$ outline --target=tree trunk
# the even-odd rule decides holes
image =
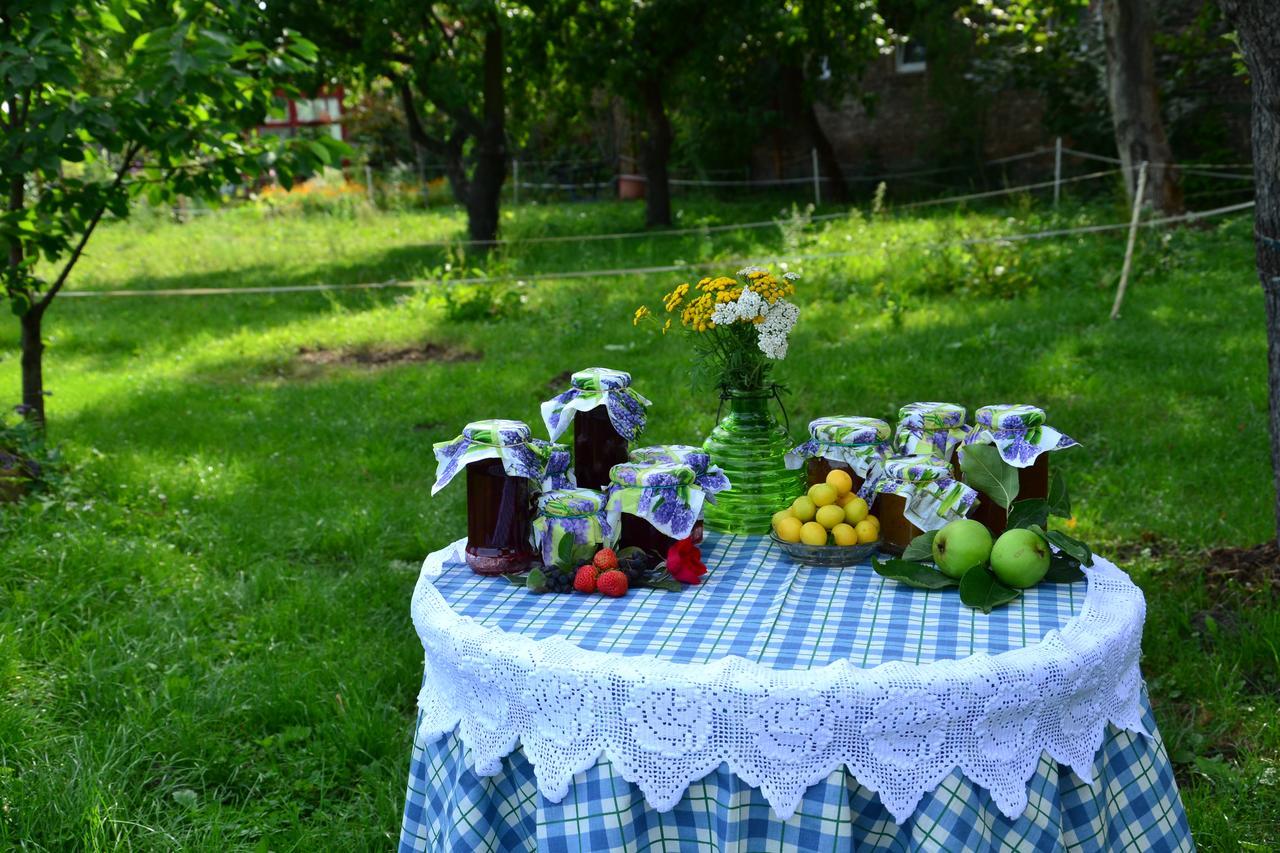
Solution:
[[[646,118],[646,131],[642,144],[641,161],[646,180],[646,225],[650,227],[670,227],[672,223],[668,164],[672,142],[672,133],[669,119],[666,113],[661,78],[650,78],[640,84],[640,95]]]
[[[1155,72],[1154,45],[1155,22],[1152,0],[1104,0],[1102,5],[1107,63],[1107,85],[1118,152],[1126,173],[1126,185],[1131,198],[1135,190],[1138,164],[1148,161],[1147,198],[1160,212],[1171,215],[1183,212],[1185,208],[1179,177],[1161,117]]]
[[[44,305],[34,305],[20,318],[21,332],[21,353],[22,403],[26,418],[43,430],[46,423],[42,363],[44,347],[42,339],[42,320],[45,309]]]
[[[506,176],[505,97],[504,85],[505,61],[501,24],[495,20],[490,25],[485,34],[483,110],[482,125],[476,143],[475,167],[468,192],[467,204],[470,238],[477,241],[493,241],[498,237],[500,194]]]
[[[848,202],[849,192],[838,158],[831,142],[819,120],[813,101],[807,96],[803,69],[795,65],[784,65],[781,69],[784,113],[788,119],[804,128],[817,154],[821,173],[827,179],[823,187],[823,199],[839,203]]]
[[[1280,541],[1280,4],[1272,0],[1219,0],[1222,8],[1237,30],[1252,89],[1252,139],[1255,180],[1255,226],[1257,267],[1263,289],[1268,337],[1268,380],[1273,484],[1276,489],[1275,513],[1277,537]]]

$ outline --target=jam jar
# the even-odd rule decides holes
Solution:
[[[968,434],[969,428],[965,425],[966,409],[956,404],[935,402],[916,402],[904,406],[900,409],[893,442],[893,453],[900,455],[930,455],[951,465],[958,472],[958,449]]]
[[[786,463],[791,468],[806,467],[807,486],[825,482],[830,470],[842,470],[849,474],[853,484],[853,492],[870,501],[874,496],[872,487],[879,476],[882,462],[890,453],[891,430],[888,423],[879,419],[863,417],[832,417],[815,418],[809,425],[809,439],[787,454]]]
[[[691,536],[702,509],[705,494],[696,484],[694,470],[687,465],[665,462],[627,463],[614,466],[610,473],[611,482],[608,504],[610,519],[617,519],[620,547],[635,547],[665,555],[673,543]]]
[[[883,474],[875,484],[878,517],[881,523],[881,551],[900,554],[912,540],[927,530],[939,529],[950,521],[963,517],[968,513],[976,499],[976,492],[953,478],[950,467],[939,459],[926,455],[889,457],[883,464]]]
[[[567,488],[544,492],[537,500],[538,511],[533,521],[534,539],[544,565],[564,564],[564,552],[576,545],[609,546],[616,544],[617,532],[609,519],[606,508],[607,496],[601,491],[578,488]]]
[[[999,450],[1002,460],[1018,470],[1018,491],[1015,500],[1046,500],[1049,495],[1050,475],[1049,452],[1079,446],[1076,441],[1045,424],[1046,416],[1043,409],[1026,404],[998,404],[980,407],[975,414],[975,424],[960,451],[961,458],[968,447],[982,444],[993,445]],[[978,504],[970,516],[983,523],[996,537],[1007,528],[1008,510],[979,490]]]
[[[529,427],[520,421],[494,419],[469,423],[457,439],[435,445],[438,468],[433,494],[449,482],[465,466],[467,490],[467,543],[465,549],[466,562],[477,574],[492,575],[520,572],[529,568],[534,559],[531,540],[532,500],[543,474],[543,458],[533,445]]]
[[[573,449],[575,481],[579,488],[604,489],[609,483],[609,471],[613,466],[627,462],[629,444],[643,431],[646,421],[645,407],[651,403],[631,388],[631,376],[626,372],[604,368],[589,368],[571,374],[571,388],[542,404],[542,414],[552,440],[556,440],[572,423],[574,432]]]
[[[705,502],[714,504],[716,494],[731,488],[730,481],[721,468],[711,463],[710,456],[703,448],[687,445],[672,444],[638,448],[630,452],[630,462],[645,464],[660,462],[683,464],[693,469],[695,476],[695,484],[704,491]],[[704,535],[704,522],[700,516],[692,529],[691,538],[694,544],[700,544]]]

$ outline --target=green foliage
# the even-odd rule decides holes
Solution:
[[[995,577],[994,573],[987,566],[980,566],[970,570],[964,574],[959,583],[959,593],[961,600],[965,605],[986,613],[1012,602],[1021,595],[1021,591],[1008,586]]]
[[[965,447],[961,460],[965,482],[987,495],[1002,508],[1009,509],[1016,499],[1019,488],[1019,475],[1016,469],[1003,460],[998,449],[993,444],[979,444]]]
[[[190,298],[65,300],[48,330],[60,377],[52,435],[77,467],[75,501],[30,501],[0,510],[0,753],[0,848],[384,850],[398,831],[423,653],[406,610],[424,555],[464,535],[464,490],[456,484],[430,500],[431,445],[482,414],[536,421],[557,373],[602,363],[633,371],[637,389],[654,400],[646,442],[696,441],[715,424],[715,397],[688,387],[686,342],[630,327],[630,310],[663,283],[650,276],[537,281],[522,314],[479,323],[451,324],[438,298],[411,298],[401,290]],[[801,318],[777,378],[787,383],[793,425],[826,413],[891,414],[900,403],[941,394],[968,405],[1020,400],[1044,405],[1052,423],[1084,444],[1054,462],[1072,481],[1071,520],[1060,525],[1133,573],[1149,605],[1142,665],[1200,850],[1270,847],[1280,813],[1280,686],[1276,673],[1280,613],[1265,593],[1210,585],[1203,548],[1261,542],[1273,536],[1266,417],[1265,328],[1239,319],[1264,313],[1254,269],[1251,215],[1141,239],[1125,320],[1106,321],[1125,241],[1111,233],[1019,245],[1038,286],[1009,298],[917,292],[892,319],[871,291],[907,292],[913,246],[974,232],[1116,222],[1115,205],[1065,206],[1056,216],[997,208],[815,223],[796,254],[849,250],[844,258],[802,261]],[[408,280],[447,262],[443,249],[422,243],[462,236],[466,217],[454,208],[357,217],[270,217],[246,207],[189,221],[107,222],[71,285],[80,289],[268,286]],[[777,228],[673,237],[510,246],[503,260],[509,274],[709,262],[783,254]],[[608,203],[523,207],[504,222],[506,237],[641,230],[638,205]],[[478,361],[306,366],[299,348],[402,347],[426,341],[483,355]],[[682,223],[769,220],[778,202],[729,205],[681,200]],[[0,396],[16,391],[17,329],[0,327]],[[1234,474],[1221,477],[1225,447]]]

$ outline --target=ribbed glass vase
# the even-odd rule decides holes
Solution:
[[[757,391],[729,391],[725,397],[729,410],[703,444],[713,463],[723,468],[731,484],[730,490],[718,494],[714,505],[705,503],[704,515],[706,527],[716,531],[740,534],[765,534],[770,530],[772,514],[789,505],[803,490],[803,470],[787,470],[784,458],[792,443],[787,431],[771,411],[770,403],[775,397],[773,390]]]

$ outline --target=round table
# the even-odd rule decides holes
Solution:
[[[868,565],[839,570],[798,567],[764,538],[708,535],[702,547],[709,574],[683,591],[633,590],[620,599],[574,594],[536,596],[502,578],[480,578],[466,569],[460,541],[427,557],[411,609],[426,655],[400,850],[1083,850],[1191,850],[1193,846],[1168,759],[1155,727],[1138,667],[1145,604],[1140,592],[1118,568],[1099,558],[1078,583],[1036,586],[1007,607],[986,615],[961,605],[955,590],[924,592],[877,576]]]

